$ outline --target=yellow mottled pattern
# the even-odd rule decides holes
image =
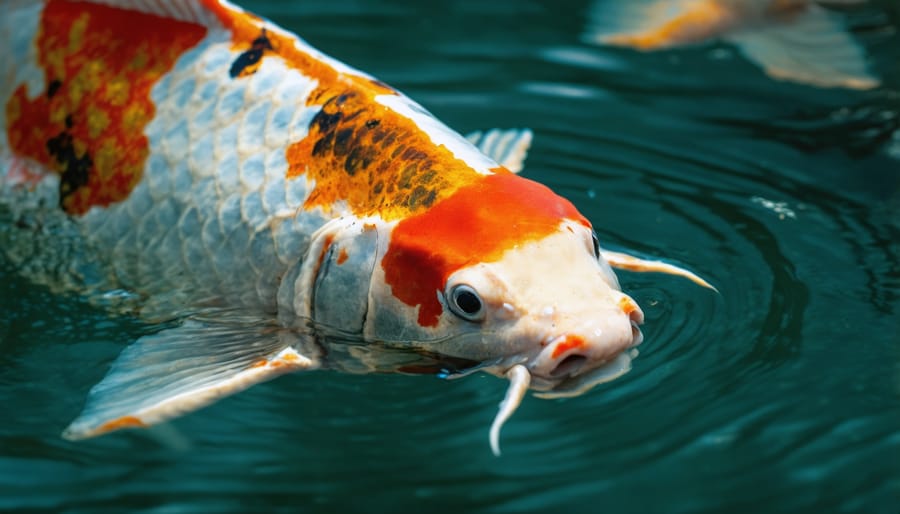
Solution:
[[[326,101],[321,112],[314,118],[307,137],[289,147],[286,157],[290,165],[289,177],[304,175],[308,179],[315,180],[315,187],[305,204],[307,208],[320,207],[327,209],[337,202],[345,201],[358,215],[378,214],[385,219],[398,219],[430,207],[436,201],[446,197],[459,188],[476,180],[481,176],[444,147],[435,145],[409,120],[374,101],[364,93],[347,88]]]
[[[481,175],[443,146],[439,146],[410,119],[378,103],[375,96],[398,93],[381,83],[361,76],[340,73],[327,63],[301,50],[292,37],[272,31],[262,32],[258,19],[211,2],[207,5],[231,31],[235,50],[248,52],[259,38],[266,37],[270,48],[262,53],[261,59],[277,56],[287,65],[316,80],[318,85],[307,100],[309,106],[322,106],[322,111],[315,117],[305,138],[290,145],[286,152],[289,170],[286,178],[311,180],[316,184],[305,204],[306,208],[330,209],[335,205],[345,204],[357,215],[377,214],[388,220],[398,219],[423,210],[462,187],[480,179]],[[243,71],[252,73],[252,67]]]
[[[91,206],[102,206],[125,199],[141,178],[148,153],[148,142],[142,131],[155,114],[149,92],[157,80],[172,67],[179,56],[200,41],[207,31],[201,26],[91,3],[49,0],[44,7],[37,39],[38,59],[45,73],[45,90],[31,100],[22,84],[6,102],[8,137],[13,151],[43,164],[61,174],[60,203],[71,214],[85,213]]]

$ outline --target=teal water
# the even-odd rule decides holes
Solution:
[[[900,9],[893,0],[874,2],[851,19],[885,85],[869,92],[821,89],[773,81],[724,44],[647,54],[590,46],[580,41],[588,0],[457,2],[308,0],[301,2],[246,2],[242,4],[302,35],[316,47],[401,89],[460,132],[496,127],[531,127],[536,136],[524,173],[565,194],[593,222],[604,245],[687,265],[718,286],[719,296],[676,278],[619,272],[622,285],[643,306],[645,341],[630,373],[579,398],[548,401],[528,398],[503,431],[503,457],[491,456],[486,431],[508,384],[481,374],[450,382],[427,376],[362,376],[325,372],[282,377],[172,423],[176,436],[122,433],[74,444],[58,437],[122,347],[153,328],[91,308],[76,297],[58,297],[25,281],[0,262],[0,512],[344,512],[400,510],[414,512],[900,512],[900,34]]]

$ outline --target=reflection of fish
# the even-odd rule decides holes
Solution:
[[[0,26],[4,81],[1,85],[0,202],[10,220],[0,225],[0,248],[29,278],[60,291],[78,291],[115,310],[130,309],[149,321],[170,323],[125,349],[65,434],[74,439],[165,421],[285,372],[322,368],[462,375],[475,369],[511,378],[512,386],[491,433],[495,450],[498,428],[529,387],[550,396],[576,395],[627,370],[631,348],[640,342],[641,309],[621,291],[607,261],[634,269],[693,275],[661,263],[602,253],[589,223],[571,204],[541,185],[515,175],[530,140],[530,131],[489,131],[464,139],[399,92],[314,50],[292,34],[222,1],[7,1]],[[356,341],[340,348],[325,337],[332,332]]]
[[[847,32],[840,14],[827,10],[823,5],[845,5],[862,3],[866,0],[681,0],[596,0],[591,13],[586,39],[592,42],[629,47],[645,51],[703,42],[717,38],[735,44],[746,57],[761,66],[767,74],[775,78],[824,87],[842,87],[862,89],[877,87],[880,81],[868,71],[863,49]]]

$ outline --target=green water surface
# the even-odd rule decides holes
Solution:
[[[153,328],[91,308],[76,297],[58,297],[19,278],[6,262],[0,267],[0,512],[532,512],[641,513],[900,512],[900,131],[900,5],[892,0],[875,2],[850,17],[884,84],[871,92],[825,89],[773,81],[727,45],[716,44],[647,54],[588,45],[580,40],[589,0],[514,0],[426,2],[415,0],[242,2],[244,6],[298,33],[316,47],[401,89],[460,132],[497,127],[531,127],[536,137],[524,173],[569,197],[593,223],[604,245],[689,266],[719,287],[719,296],[675,277],[618,273],[623,286],[645,309],[645,341],[630,373],[579,398],[547,401],[529,397],[503,431],[503,457],[495,458],[488,449],[487,429],[508,384],[482,374],[450,381],[428,376],[361,376],[322,372],[282,377],[174,422],[172,432],[154,437],[134,431],[76,443],[58,437],[122,347]]]

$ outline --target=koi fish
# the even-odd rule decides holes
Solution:
[[[866,0],[638,0],[622,1],[598,0],[593,6],[585,39],[590,42],[650,51],[706,42],[717,39],[734,44],[745,57],[759,66],[772,78],[822,87],[837,87],[867,89],[878,87],[881,81],[869,71],[864,50],[847,31],[842,17],[824,6],[844,6],[862,3]]]
[[[499,454],[499,430],[529,388],[546,397],[574,396],[625,372],[641,337],[642,310],[620,287],[611,266],[681,275],[708,286],[700,277],[672,265],[602,250],[591,224],[573,205],[544,186],[517,175],[532,137],[530,130],[491,130],[462,137],[400,92],[315,50],[296,36],[225,1],[152,0],[6,1],[0,26],[3,68],[0,154],[0,249],[24,276],[57,292],[76,292],[114,312],[131,313],[160,328],[126,346],[103,380],[91,389],[83,411],[62,434],[72,440],[163,422],[285,373],[323,369],[363,372],[429,373],[452,378],[481,370],[512,382],[490,431],[491,448]]]

